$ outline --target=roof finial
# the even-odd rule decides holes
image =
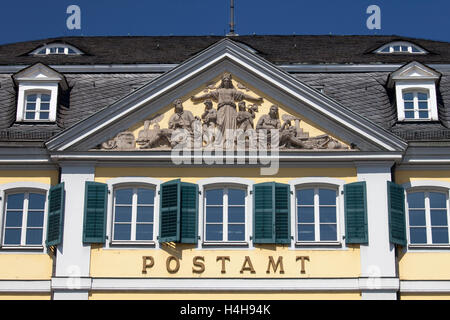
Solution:
[[[229,36],[237,36],[237,34],[235,32],[234,12],[234,0],[230,0],[230,32],[226,35]]]

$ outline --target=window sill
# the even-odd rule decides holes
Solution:
[[[249,243],[244,241],[242,242],[203,242],[202,245],[205,246],[248,246],[249,244]]]
[[[0,247],[1,250],[6,250],[13,251],[17,250],[24,251],[42,251],[44,250],[44,246],[4,246]]]
[[[334,242],[297,242],[296,241],[295,246],[300,247],[306,247],[310,246],[315,247],[326,247],[330,246],[335,247],[341,247],[342,245],[342,243],[338,241]]]
[[[110,246],[155,246],[155,241],[111,241],[110,244]]]
[[[450,249],[450,244],[410,244],[409,243],[408,248],[415,249]]]

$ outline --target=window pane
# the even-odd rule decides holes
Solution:
[[[49,118],[49,113],[47,112],[40,112],[39,116],[39,120],[48,120]]]
[[[228,225],[228,240],[231,241],[244,241],[245,239],[245,225],[243,224],[240,224],[236,225]]]
[[[26,236],[26,244],[29,245],[41,245],[42,243],[43,229],[27,229]]]
[[[409,93],[404,93],[403,95],[403,99],[406,101],[412,101],[414,97],[414,96],[412,92],[407,92]]]
[[[336,241],[337,239],[337,229],[335,224],[321,224],[320,227],[320,241]]]
[[[409,222],[410,226],[424,226],[426,225],[425,210],[409,210]]]
[[[429,117],[429,113],[426,111],[420,111],[419,114],[419,118],[422,119],[428,119]]]
[[[43,210],[45,206],[45,195],[41,194],[30,193],[29,196],[29,201],[28,208],[30,209]]]
[[[395,45],[397,46],[393,46],[394,53],[395,52],[400,52],[401,48],[399,45]]]
[[[34,103],[28,102],[26,105],[26,110],[29,111],[35,111],[36,109],[36,103]]]
[[[447,211],[445,210],[431,210],[431,225],[434,226],[447,226]]]
[[[25,119],[28,120],[34,120],[35,118],[35,113],[33,112],[26,112],[26,114]]]
[[[37,98],[37,94],[29,94],[31,95],[27,95],[26,101],[29,102],[36,102]]]
[[[9,211],[8,209],[7,213],[6,222],[6,227],[21,227],[22,225],[22,211]]]
[[[390,52],[390,47],[388,46],[386,47],[385,48],[380,51],[386,53]]]
[[[68,49],[68,54],[76,54],[76,53],[73,49],[69,48]]]
[[[299,224],[298,227],[298,237],[299,241],[313,241],[315,240],[314,225],[309,225]]]
[[[407,197],[408,203],[409,208],[418,208],[422,209],[425,208],[425,196],[423,192],[418,192],[414,193],[408,193]]]
[[[24,194],[23,193],[21,194],[14,194],[8,195],[7,202],[7,209],[23,209],[24,198]]]
[[[131,189],[118,189],[120,190],[116,190],[116,204],[132,204],[132,200],[133,190]]]
[[[154,214],[154,210],[153,206],[146,206],[144,207],[137,207],[137,222],[153,222]]]
[[[137,191],[138,200],[138,204],[145,204],[152,205],[154,204],[155,192],[154,190],[150,189],[138,188]]]
[[[44,103],[49,103],[50,101],[51,96],[47,94],[41,94],[41,104]]]
[[[228,205],[245,205],[245,192],[244,190],[234,189],[228,189]]]
[[[136,227],[136,240],[153,240],[153,224],[137,224]]]
[[[413,46],[412,47],[412,52],[417,53],[421,51],[417,48],[418,47]]]
[[[207,207],[206,210],[206,222],[218,223],[222,223],[223,221],[223,208],[221,207]]]
[[[433,208],[438,208],[440,209],[445,208],[447,207],[446,202],[446,194],[443,193],[431,192],[429,194],[430,203],[430,207]]]
[[[405,112],[405,118],[408,119],[414,119],[415,115],[414,117],[414,112]]]
[[[206,227],[206,240],[209,241],[222,241],[223,239],[223,226],[219,224],[220,225],[207,224]]]
[[[237,223],[241,222],[241,223],[245,222],[245,207],[228,207],[228,222]]]
[[[206,204],[209,205],[222,205],[223,203],[223,190],[221,189],[214,189],[212,190],[207,190],[206,193]]]
[[[298,222],[301,223],[314,223],[314,208],[312,207],[298,207]]]
[[[5,238],[4,243],[8,245],[13,245],[15,244],[20,245],[21,237],[21,229],[6,229],[5,232]]]
[[[48,103],[41,103],[40,108],[41,111],[49,111],[50,107],[50,104]]]
[[[335,223],[336,221],[336,207],[320,207],[320,222],[323,223]]]
[[[428,94],[424,93],[417,92],[419,93],[417,95],[419,100],[423,101],[427,101],[428,99]]]
[[[131,224],[115,224],[114,231],[114,240],[131,240]]]
[[[414,228],[410,228],[410,239],[412,244],[417,244],[422,243],[422,244],[427,242],[426,235],[426,228],[424,227],[419,228],[415,227]]]
[[[401,46],[401,51],[404,52],[408,52],[409,50],[408,51],[408,46]]]
[[[322,205],[335,205],[336,203],[336,192],[335,190],[323,189],[319,189],[319,204]]]
[[[419,109],[423,110],[427,110],[428,108],[428,103],[426,102],[419,102]]]
[[[297,190],[297,204],[300,205],[314,205],[314,189],[304,189],[300,190]]]
[[[115,211],[115,222],[131,222],[132,216],[132,207],[130,206],[116,206]]]
[[[432,243],[434,244],[441,243],[445,243],[445,244],[449,243],[448,230],[448,228],[447,227],[441,228],[443,227],[433,227],[432,230]]]
[[[42,211],[30,211],[28,212],[27,223],[27,227],[43,227],[44,217],[44,212]]]
[[[404,105],[405,110],[413,110],[414,108],[414,103],[412,102],[405,102]]]

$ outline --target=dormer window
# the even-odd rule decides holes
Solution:
[[[69,87],[63,75],[41,63],[38,63],[15,74],[13,78],[18,88],[18,94],[16,122],[55,122],[56,118],[59,90],[65,90]]]
[[[55,43],[53,44],[46,45],[37,49],[30,53],[30,55],[81,55],[84,53],[71,45],[59,43]]]
[[[437,103],[436,84],[439,80],[441,75],[436,71],[428,67],[417,62],[412,62],[402,67],[390,75],[388,82],[388,88],[395,88],[398,121],[438,121],[438,110]]]
[[[391,42],[374,51],[374,53],[381,54],[427,54],[428,52],[424,49],[416,45],[409,42]]]

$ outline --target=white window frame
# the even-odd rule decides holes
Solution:
[[[437,99],[436,92],[436,86],[434,81],[410,81],[400,80],[395,82],[395,86],[397,102],[397,112],[398,120],[406,122],[411,121],[421,121],[425,122],[434,121],[438,121]],[[405,119],[405,102],[402,94],[410,92],[416,92],[427,93],[428,97],[428,106],[429,118],[425,119],[425,118],[420,119],[415,117],[414,119]],[[417,107],[418,110],[418,104]]]
[[[46,45],[39,48],[30,53],[30,55],[38,56],[53,55],[83,55],[83,52],[75,47],[67,44],[61,43],[55,43],[47,45]],[[61,52],[55,53],[51,53],[51,49],[53,49],[54,48],[63,48],[65,52],[59,53]],[[69,53],[69,49],[73,50],[75,52],[73,53]],[[45,50],[45,53],[39,53],[43,50]]]
[[[450,247],[450,210],[449,193],[449,189],[435,186],[433,187],[423,187],[415,187],[405,190],[405,203],[406,223],[407,231],[408,247],[419,247]],[[409,209],[407,197],[409,193],[415,193],[420,192],[425,194],[425,218],[426,226],[425,224],[426,231],[427,243],[412,243],[410,237]],[[429,194],[430,192],[442,193],[446,195],[447,225],[448,232],[449,238],[449,243],[432,243],[431,209],[430,206]]]
[[[108,204],[106,236],[107,240],[105,244],[106,249],[114,249],[118,247],[129,248],[144,246],[152,248],[159,248],[159,242],[156,240],[159,235],[159,217],[160,197],[159,193],[161,184],[163,181],[155,178],[143,177],[121,177],[119,178],[113,178],[109,179],[105,182],[108,187],[108,193],[113,196],[108,196]],[[113,240],[114,217],[115,207],[114,209],[115,199],[115,190],[121,188],[128,188],[139,187],[153,189],[155,192],[154,208],[153,231],[153,240],[140,241],[135,241]]]
[[[2,226],[1,233],[0,246],[2,250],[29,250],[42,252],[46,252],[45,241],[47,233],[48,197],[48,193],[50,188],[50,185],[34,182],[14,182],[0,185],[0,200],[1,204],[0,206],[2,210],[0,217],[0,225]],[[42,244],[40,245],[4,245],[5,230],[6,220],[7,198],[8,195],[19,193],[36,193],[43,194],[45,198]],[[22,224],[22,233],[21,235],[22,239],[21,243],[25,243],[24,238],[23,227],[26,232],[26,224]]]
[[[21,122],[55,122],[56,120],[57,107],[58,93],[58,83],[36,83],[26,82],[20,84],[19,88],[18,101],[18,107],[17,112],[16,121]],[[50,95],[50,100],[49,119],[39,120],[41,119],[36,119],[37,113],[36,111],[35,119],[26,119],[26,110],[27,96],[33,94],[46,94]]]
[[[293,248],[314,247],[324,247],[324,249],[334,249],[345,250],[345,239],[343,231],[345,229],[344,202],[344,197],[343,195],[344,185],[349,182],[341,179],[325,177],[312,177],[310,178],[299,178],[289,181],[290,186],[294,193],[291,199],[291,227],[291,235],[295,240],[292,246]],[[297,190],[302,189],[310,189],[313,188],[320,188],[336,190],[336,213],[337,235],[337,241],[299,241],[298,236],[298,225],[297,202]],[[319,216],[317,216],[315,211],[315,228],[320,228]],[[319,233],[315,232],[316,239],[321,239],[317,237]]]
[[[205,213],[203,221],[203,233],[202,237],[205,244],[221,244],[226,243],[233,244],[240,244],[245,243],[248,235],[247,231],[248,219],[248,210],[247,206],[249,193],[247,186],[228,184],[224,184],[220,185],[214,184],[216,185],[209,185],[205,186],[202,199],[203,212]],[[223,236],[223,240],[217,241],[206,240],[206,224],[207,226],[206,217],[206,192],[209,190],[213,190],[215,189],[219,189],[223,190],[223,201],[222,205],[223,211],[222,210],[223,216],[222,227]],[[245,218],[244,223],[244,240],[234,241],[228,239],[228,210],[229,206],[228,199],[228,189],[236,189],[241,190],[245,192],[245,198],[243,207],[245,208],[244,215]],[[215,224],[213,223],[207,223],[210,224]]]
[[[156,238],[155,235],[155,217],[158,212],[155,212],[156,198],[156,188],[149,185],[139,184],[123,184],[119,185],[116,185],[113,190],[113,209],[112,220],[111,241],[113,244],[128,243],[141,243],[143,244],[154,243]],[[137,200],[137,189],[149,189],[154,190],[155,194],[153,206],[153,221],[151,224],[153,224],[153,238],[150,240],[136,240],[137,218],[137,209],[138,205]],[[115,240],[114,237],[115,216],[116,200],[116,191],[125,189],[132,189],[132,204],[131,235],[131,240]],[[149,206],[148,204],[144,206]],[[149,224],[151,223],[144,223]]]
[[[404,120],[407,121],[427,121],[431,120],[432,116],[430,115],[432,114],[431,109],[432,109],[430,105],[430,94],[428,90],[425,90],[421,88],[417,88],[419,89],[406,89],[402,91],[402,96],[404,115]],[[414,113],[414,118],[406,118],[406,113],[407,111],[405,106],[406,102],[403,95],[408,93],[412,93],[413,95],[413,99],[414,109],[412,110]],[[419,93],[426,94],[427,96],[427,109],[419,109],[419,102],[418,95]],[[428,117],[426,118],[420,118],[419,115],[419,111],[423,112],[426,111],[428,112]],[[408,111],[412,111],[409,108]]]
[[[420,55],[427,54],[428,52],[419,46],[411,43],[409,42],[391,42],[383,46],[375,51],[375,53],[380,54],[405,54]],[[394,51],[394,46],[406,47],[404,46],[408,47],[408,51]],[[419,51],[417,52],[413,52],[412,48],[414,47]],[[389,52],[383,52],[388,46],[389,48]]]

